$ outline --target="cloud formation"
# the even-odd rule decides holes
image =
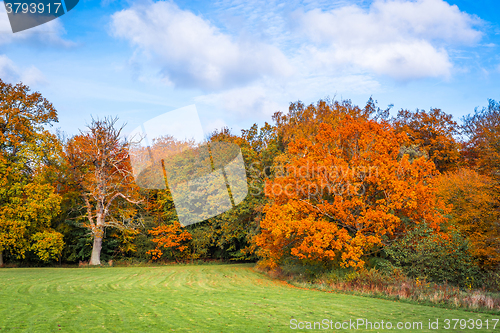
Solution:
[[[386,75],[398,80],[404,81],[426,77],[450,77],[452,66],[446,47],[458,45],[473,45],[481,39],[481,32],[473,28],[482,22],[479,19],[459,10],[456,5],[450,5],[442,0],[419,0],[415,1],[393,0],[375,0],[367,10],[355,5],[346,6],[328,11],[317,9],[306,12],[296,11],[293,18],[299,22],[297,31],[303,34],[313,46],[310,50],[315,59],[327,66],[347,65]]]
[[[196,88],[204,90],[194,100],[236,120],[248,117],[268,116],[278,110],[286,111],[289,102],[298,99],[312,101],[327,95],[340,97],[365,96],[383,93],[391,82],[405,82],[426,78],[448,79],[459,70],[458,52],[465,47],[476,46],[481,42],[483,21],[442,0],[323,0],[279,2],[260,0],[252,2],[242,2],[238,0],[220,0],[201,16],[180,8],[173,2],[145,0],[111,16],[111,31],[115,37],[124,39],[132,45],[131,66],[139,80],[145,72],[149,78],[159,72],[161,81],[179,88]],[[241,37],[252,36],[252,40]]]
[[[291,68],[286,58],[280,50],[274,46],[251,40],[234,37],[223,33],[208,21],[188,11],[182,10],[172,2],[157,2],[144,5],[137,5],[125,10],[115,13],[112,17],[112,31],[115,36],[126,39],[146,56],[160,66],[162,75],[176,86],[187,88],[200,88],[206,90],[215,90],[242,85],[264,77],[283,77],[291,74]]]

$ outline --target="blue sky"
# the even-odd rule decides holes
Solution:
[[[22,81],[51,101],[59,112],[59,127],[71,135],[86,127],[92,117],[117,116],[129,132],[139,124],[163,113],[192,104],[196,104],[205,132],[228,125],[238,135],[240,129],[269,120],[275,111],[287,111],[290,102],[300,100],[308,104],[326,96],[350,100],[363,107],[371,95],[382,109],[393,103],[393,110],[438,108],[459,118],[487,104],[487,98],[500,99],[500,21],[497,14],[500,8],[498,1],[390,0],[319,0],[278,2],[273,0],[159,1],[82,0],[74,9],[60,18],[38,27],[12,34],[4,7],[0,5],[0,78],[11,83]]]

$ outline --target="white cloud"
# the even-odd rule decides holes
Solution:
[[[19,69],[14,63],[14,62],[5,55],[0,55],[0,78],[6,82],[11,83],[16,83],[21,82],[29,86],[34,86],[42,84],[46,84],[47,82],[41,71],[37,68],[33,66],[29,68],[25,69]]]
[[[3,3],[0,7],[0,45],[18,42],[32,42],[44,44],[59,45],[59,46],[68,47],[75,45],[73,42],[63,39],[62,37],[66,32],[59,19],[53,20],[39,26],[15,33],[13,33],[9,22],[9,20]]]
[[[286,58],[279,49],[274,46],[246,39],[236,38],[223,33],[216,27],[206,20],[188,11],[182,10],[173,3],[169,2],[157,2],[140,5],[115,13],[112,17],[112,31],[115,36],[129,40],[131,44],[143,51],[143,55],[152,60],[162,68],[162,75],[176,86],[212,90],[237,86],[265,77],[282,77],[291,74],[291,69]]]
[[[379,74],[385,74],[400,81],[426,77],[450,77],[452,66],[446,47],[450,45],[473,45],[481,39],[481,32],[474,29],[475,25],[480,24],[480,20],[461,11],[454,5],[450,5],[442,0],[420,0],[414,1],[392,0],[377,0],[366,10],[358,6],[347,6],[325,12],[317,9],[306,12],[295,12],[293,18],[298,21],[300,30],[316,48],[310,49],[314,59],[327,66],[342,66],[349,65]]]

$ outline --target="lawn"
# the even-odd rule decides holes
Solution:
[[[497,316],[423,306],[363,297],[294,288],[278,281],[274,281],[254,271],[251,265],[187,265],[185,266],[85,268],[60,268],[0,269],[0,332],[215,332],[286,332],[314,330],[292,330],[293,324],[326,321],[339,325],[350,320],[354,323],[359,319],[367,319],[373,325],[390,322],[395,327],[399,321],[411,326],[413,322],[422,322],[422,329],[402,330],[421,332],[500,332],[500,323],[493,329]],[[379,332],[388,330],[366,328],[366,324],[358,329],[342,330],[356,332]],[[452,328],[456,322],[450,321],[450,329],[446,330],[446,319],[466,319]],[[429,330],[429,322],[439,321],[439,330]],[[320,329],[316,325],[317,331],[340,331]],[[459,329],[465,322],[468,328]],[[480,322],[483,329],[476,329]],[[474,319],[474,329],[470,329],[472,323]]]

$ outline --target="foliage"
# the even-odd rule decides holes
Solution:
[[[119,241],[118,251],[121,255],[125,256],[126,255],[137,251],[137,247],[135,243],[135,239],[140,233],[138,229],[125,229],[120,232],[116,232],[111,236],[115,238]]]

